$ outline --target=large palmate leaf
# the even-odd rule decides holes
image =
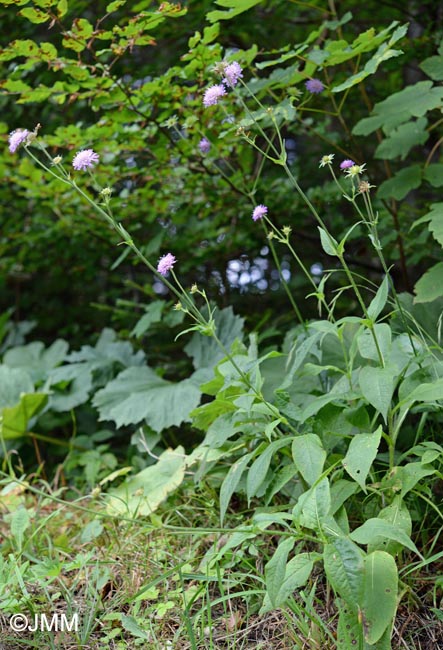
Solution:
[[[11,368],[5,365],[0,365],[0,408],[5,407],[11,407],[16,405],[19,401],[22,393],[32,393],[34,389],[33,383],[28,373],[21,369]]]
[[[69,346],[67,342],[61,339],[57,339],[50,347],[46,348],[43,342],[38,341],[30,343],[26,345],[14,347],[6,352],[3,360],[4,364],[12,368],[21,368],[27,372],[35,383],[45,380],[50,370],[54,368],[64,361]]]
[[[159,432],[167,427],[177,425],[189,419],[189,414],[199,403],[201,394],[196,381],[191,378],[175,383],[167,381],[160,377],[150,367],[135,367],[126,369],[122,372],[104,388],[97,392],[93,400],[93,405],[99,410],[100,420],[114,420],[119,427],[125,425],[136,424],[145,420],[155,431]]]
[[[206,337],[196,332],[185,347],[185,351],[193,360],[194,368],[213,368],[225,355],[213,337]],[[244,319],[234,314],[232,306],[215,313],[214,318],[216,328],[217,336],[227,350],[230,350],[232,344],[237,338],[242,339]]]

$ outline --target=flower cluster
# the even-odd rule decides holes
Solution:
[[[263,218],[268,212],[268,207],[262,204],[258,204],[254,209],[252,214],[252,218],[255,222]]]
[[[30,133],[27,129],[22,129],[22,128],[14,131],[10,133],[9,138],[9,149],[10,153],[15,153],[20,146],[28,140]]]
[[[206,108],[212,105],[216,105],[221,97],[226,96],[226,87],[230,87],[233,88],[243,76],[243,72],[240,64],[236,61],[230,63],[222,62],[218,63],[214,68],[216,72],[223,76],[222,83],[220,84],[213,85],[206,89],[203,99],[203,103]]]
[[[203,137],[200,141],[198,145],[199,149],[202,154],[204,154],[208,153],[211,147],[211,143],[209,141],[206,137]]]
[[[157,272],[164,276],[166,276],[173,267],[176,262],[176,259],[174,255],[170,253],[168,253],[161,257],[158,262],[157,268]]]
[[[324,86],[322,82],[318,79],[313,78],[306,81],[305,84],[306,88],[310,93],[315,94],[321,93],[324,89]]]
[[[78,152],[75,156],[73,160],[72,165],[75,170],[86,170],[93,167],[95,163],[99,162],[99,155],[91,149],[86,149]]]

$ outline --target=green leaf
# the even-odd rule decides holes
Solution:
[[[428,123],[427,118],[423,117],[415,121],[411,121],[399,126],[394,130],[390,131],[389,136],[382,141],[377,148],[374,155],[378,159],[384,159],[391,160],[399,156],[403,161],[407,156],[412,148],[417,145],[422,145],[429,139],[429,133],[426,128]]]
[[[391,49],[385,42],[378,49],[372,58],[367,62],[362,70],[355,74],[348,77],[346,81],[339,85],[332,88],[332,92],[339,93],[361,82],[371,74],[375,73],[381,63],[393,57],[398,56],[404,52],[400,50]]]
[[[347,499],[358,491],[358,486],[353,480],[352,482],[345,479],[340,479],[337,481],[335,481],[331,487],[330,493],[331,495],[331,514],[334,515],[341,507],[347,500]]]
[[[249,461],[253,456],[255,452],[250,452],[232,464],[222,484],[220,491],[220,518],[221,526],[223,526],[223,522],[230,500],[238,485],[245,469]]]
[[[339,537],[324,546],[323,556],[325,572],[328,579],[334,591],[344,599],[347,603],[356,604],[361,602],[363,592],[364,552],[353,542],[349,539],[344,537]]]
[[[123,514],[133,516],[146,516],[155,511],[159,504],[182,483],[185,475],[186,457],[183,447],[179,447],[174,450],[167,450],[163,452],[156,463],[144,469],[137,474],[128,478],[116,488],[109,491],[107,507],[107,511],[112,514]]]
[[[380,412],[385,422],[387,421],[387,414],[390,407],[395,385],[396,372],[391,367],[379,368],[366,366],[360,369],[359,378],[359,384],[364,397],[374,408]]]
[[[106,11],[107,13],[111,13],[117,10],[126,4],[127,0],[114,0],[114,1],[107,5],[106,7]]]
[[[318,227],[320,234],[321,244],[323,249],[326,254],[333,256],[337,256],[338,242],[322,228]]]
[[[350,650],[350,648],[361,648],[363,644],[363,630],[358,618],[358,609],[350,603],[346,602],[342,603],[339,598],[337,604],[339,615],[337,629],[337,650]]]
[[[402,200],[411,191],[419,187],[422,181],[422,170],[421,166],[417,164],[405,168],[396,173],[393,177],[383,182],[380,186],[377,192],[377,198],[384,199],[393,198],[397,200]]]
[[[375,551],[364,558],[364,589],[361,610],[363,621],[364,637],[367,643],[374,644],[379,641],[388,627],[392,624],[397,608],[398,575],[396,563],[392,556],[382,551]]]
[[[22,346],[17,346],[8,350],[4,356],[4,364],[12,368],[21,368],[27,372],[35,383],[39,383],[47,378],[50,371],[64,361],[69,347],[67,342],[61,339],[57,339],[50,347],[46,348],[42,342],[38,341]]]
[[[308,580],[313,568],[315,559],[321,557],[314,553],[300,553],[293,558],[287,563],[285,568],[282,582],[277,583],[277,576],[274,576],[275,582],[278,589],[277,594],[273,603],[274,607],[280,607],[284,606],[287,600],[293,593],[297,589],[305,585]]]
[[[19,11],[18,13],[22,16],[27,19],[34,24],[38,24],[43,23],[48,21],[52,17],[48,13],[44,12],[39,9],[35,8],[26,8]]]
[[[425,167],[423,174],[423,178],[427,181],[434,187],[439,187],[443,186],[443,163],[434,163],[436,164],[431,164]],[[438,206],[442,206],[443,204],[438,203],[431,207]]]
[[[403,531],[406,535],[410,536],[412,532],[412,523],[411,516],[407,507],[405,504],[401,495],[397,495],[391,504],[378,513],[378,518],[386,521]],[[368,545],[368,553],[378,550],[384,551],[392,555],[396,555],[401,549],[402,545],[394,541],[387,541],[384,537],[377,539],[372,544]]]
[[[20,403],[12,407],[4,407],[2,413],[2,421],[0,424],[1,434],[4,439],[10,439],[19,438],[23,436],[28,432],[28,421],[44,408],[48,400],[48,395],[43,393],[33,393],[29,394],[21,394]]]
[[[134,637],[143,639],[148,642],[151,638],[150,634],[139,625],[134,617],[129,615],[121,614],[121,620],[123,628],[127,631]]]
[[[273,607],[278,607],[278,595],[284,581],[286,570],[287,558],[295,543],[295,539],[292,537],[288,537],[283,539],[279,544],[274,554],[269,562],[265,565],[265,576],[267,593]]]
[[[379,357],[373,334],[371,330],[368,328],[362,331],[358,336],[357,342],[359,351],[362,357],[366,359],[370,359],[379,362]],[[379,348],[384,359],[386,359],[391,349],[392,335],[390,326],[386,323],[378,323],[373,326],[373,331],[377,340]]]
[[[375,321],[382,311],[386,303],[388,297],[389,285],[389,277],[390,276],[386,275],[377,291],[376,295],[371,302],[367,310],[368,315],[371,320]]]
[[[417,387],[405,398],[404,402],[408,403],[412,403],[416,401],[427,402],[432,402],[438,400],[443,400],[443,378],[440,378],[431,383],[425,383]]]
[[[225,355],[215,340],[209,337],[204,337],[199,333],[195,333],[183,350],[193,359],[194,368],[213,368]],[[232,307],[229,307],[215,313],[214,319],[216,327],[217,336],[226,349],[230,350],[232,343],[237,339],[242,339],[243,335],[243,331],[244,319],[234,314]]]
[[[329,482],[327,478],[323,478],[320,482],[301,495],[296,505],[293,510],[294,519],[302,526],[319,531],[321,530],[323,521],[330,515],[331,501]]]
[[[32,393],[34,389],[33,383],[28,373],[21,369],[11,368],[5,365],[0,365],[0,408],[5,407],[11,407],[16,405],[20,401],[21,393]]]
[[[199,388],[191,378],[175,383],[164,380],[160,377],[149,367],[133,367],[123,371],[103,389],[96,393],[93,400],[93,405],[99,410],[100,420],[114,420],[119,427],[131,424],[137,424],[145,420],[157,432],[174,425],[178,426],[184,421],[188,421],[190,411],[199,405],[201,394]]]
[[[359,484],[362,489],[366,492],[366,479],[372,464],[377,454],[381,438],[382,430],[380,426],[374,433],[366,434],[357,434],[352,439],[345,457],[342,461],[343,466],[349,475]]]
[[[399,529],[394,525],[382,519],[376,518],[370,518],[362,525],[353,531],[350,535],[351,539],[360,544],[372,544],[378,542],[380,537],[390,540],[397,541],[405,547],[422,557],[415,545],[407,534],[403,530]]]
[[[400,484],[401,488],[400,497],[403,498],[408,492],[414,488],[416,484],[426,477],[434,474],[438,471],[432,467],[424,467],[420,462],[413,462],[401,467],[396,468],[396,473],[395,478]]]
[[[229,20],[234,17],[243,13],[256,5],[261,3],[264,0],[216,0],[216,4],[220,6],[228,9],[228,11],[223,11],[217,10],[209,12],[206,17],[208,21],[213,23],[222,20]]]
[[[249,470],[247,478],[246,487],[248,502],[249,503],[251,498],[256,495],[258,490],[265,480],[271,461],[275,453],[280,449],[290,444],[292,438],[288,438],[281,440],[277,440],[268,445],[268,446],[253,463]]]
[[[436,81],[443,81],[443,55],[437,56],[432,56],[426,59],[419,64],[419,67],[432,79]]]
[[[296,467],[298,471],[310,487],[316,482],[321,475],[326,457],[326,452],[323,447],[320,438],[315,434],[305,434],[294,438],[292,445],[292,456]]]
[[[12,536],[17,545],[19,553],[22,551],[24,534],[30,524],[30,517],[28,512],[26,508],[21,506],[14,511],[11,517],[10,528]]]
[[[415,294],[414,303],[427,303],[435,300],[443,295],[443,262],[440,262],[433,266],[423,275],[421,277],[415,285],[414,290]]]

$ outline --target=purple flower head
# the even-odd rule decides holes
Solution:
[[[202,154],[204,154],[208,153],[211,147],[211,143],[209,141],[206,137],[203,137],[200,141],[198,145],[199,149]]]
[[[11,153],[15,153],[22,143],[25,142],[30,134],[27,129],[18,129],[10,133],[9,138],[9,150]]]
[[[226,88],[221,84],[211,86],[205,91],[203,101],[204,106],[207,107],[217,104],[220,98],[226,95]]]
[[[340,168],[341,170],[345,170],[355,165],[355,162],[349,159],[345,159],[347,160],[343,160],[340,164]]]
[[[310,79],[306,81],[305,85],[307,90],[311,93],[315,94],[320,93],[324,90],[324,86],[322,82],[318,79]]]
[[[252,220],[257,221],[261,219],[268,213],[268,209],[265,205],[261,204],[255,207],[252,214]]]
[[[175,255],[168,253],[161,257],[158,262],[157,270],[161,275],[166,276],[168,272],[172,269],[176,261]]]
[[[84,171],[94,166],[99,160],[99,155],[91,149],[86,149],[78,152],[74,157],[72,165],[75,170],[82,170]]]
[[[223,82],[230,87],[234,87],[237,83],[239,79],[243,77],[242,69],[238,62],[234,61],[226,66],[224,72],[224,77]]]

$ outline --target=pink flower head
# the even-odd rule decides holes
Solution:
[[[355,162],[349,159],[345,159],[347,160],[343,160],[340,164],[340,168],[341,170],[345,170],[355,165]]]
[[[202,154],[204,154],[208,153],[211,147],[211,143],[209,141],[206,137],[203,137],[200,141],[198,145],[199,149]]]
[[[226,66],[224,72],[224,77],[223,82],[230,87],[234,87],[237,83],[239,79],[243,77],[242,69],[238,62],[234,61]]]
[[[268,213],[268,209],[265,205],[261,204],[255,207],[252,214],[252,220],[257,221],[261,219]]]
[[[204,106],[207,107],[217,104],[220,98],[226,95],[226,88],[221,84],[211,86],[205,91],[203,101]]]
[[[158,262],[157,270],[161,275],[166,276],[168,272],[172,269],[176,261],[175,255],[168,253],[161,257]]]
[[[82,170],[84,171],[94,166],[99,160],[99,155],[91,149],[86,149],[78,152],[74,157],[72,165],[75,170]]]
[[[324,90],[324,86],[322,82],[318,79],[310,79],[306,81],[305,85],[307,90],[311,93],[315,94],[320,93]]]
[[[9,138],[9,150],[11,153],[15,153],[22,143],[25,142],[30,134],[27,129],[18,129],[10,133]]]

